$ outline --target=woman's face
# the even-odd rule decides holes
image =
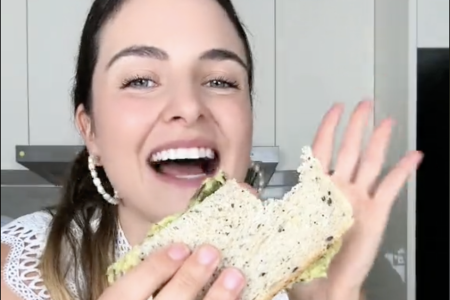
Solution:
[[[120,209],[153,222],[171,214],[185,210],[191,197],[204,179],[220,169],[238,180],[243,180],[249,165],[252,134],[252,116],[244,46],[226,13],[214,0],[133,0],[127,2],[104,28],[100,37],[98,61],[93,79],[93,109],[91,118],[80,108],[77,114],[78,124],[82,130],[90,153],[98,157],[112,184],[123,200]]]

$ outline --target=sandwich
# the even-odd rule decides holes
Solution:
[[[323,171],[319,161],[313,157],[311,149],[306,147],[302,150],[301,163],[298,169],[299,177],[298,183],[280,199],[270,199],[262,201],[232,178],[228,178],[222,173],[206,180],[193,197],[188,209],[183,213],[166,218],[151,227],[145,240],[109,267],[107,271],[108,281],[110,285],[133,268],[154,251],[177,242],[184,243],[193,250],[203,244],[213,245],[221,251],[222,260],[211,280],[197,297],[202,300],[216,278],[224,268],[231,267],[239,269],[246,278],[247,284],[242,295],[241,300],[269,300],[279,293],[291,288],[294,283],[308,282],[317,278],[326,277],[328,268],[333,258],[339,251],[343,236],[353,224],[353,215],[352,206],[340,190]]]

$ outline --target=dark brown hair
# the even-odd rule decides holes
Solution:
[[[40,266],[46,286],[53,299],[64,300],[72,300],[72,295],[65,283],[68,272],[75,272],[75,279],[82,278],[82,282],[76,282],[77,293],[82,300],[89,300],[98,299],[107,285],[105,273],[108,266],[114,261],[114,247],[118,232],[117,207],[108,204],[97,191],[93,184],[87,164],[89,152],[85,149],[76,155],[67,180],[64,186],[60,203],[51,210],[53,218],[46,246],[42,257]],[[72,97],[74,113],[81,104],[88,114],[92,115],[92,79],[98,56],[99,38],[102,29],[109,20],[117,13],[127,0],[94,0],[84,25],[80,43]],[[220,6],[224,9],[235,28],[245,47],[248,65],[248,80],[251,92],[253,83],[253,64],[250,46],[244,29],[230,0],[216,0]],[[104,171],[99,167],[98,174],[105,189],[109,194],[113,194],[113,190]],[[99,220],[98,226],[91,225],[94,218]]]

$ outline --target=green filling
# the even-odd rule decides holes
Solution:
[[[342,241],[338,241],[331,245],[324,255],[303,272],[301,273],[295,283],[301,282],[306,283],[319,278],[326,278],[328,269],[334,256],[338,253],[342,245]]]

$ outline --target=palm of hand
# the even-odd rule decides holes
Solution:
[[[375,259],[389,216],[394,201],[410,175],[417,169],[423,155],[415,150],[406,154],[381,182],[379,178],[385,159],[385,155],[390,139],[393,123],[390,119],[384,120],[374,131],[366,148],[361,152],[364,131],[372,112],[372,102],[361,102],[353,113],[343,139],[331,177],[335,184],[339,186],[352,204],[354,211],[355,222],[353,226],[344,238],[344,242],[341,250],[334,260],[329,270],[329,278],[327,282],[340,287],[360,288],[368,273]],[[341,105],[335,105],[325,116],[317,133],[313,146],[313,151],[316,157],[320,160],[325,172],[329,172],[332,157],[335,131],[343,110]]]

